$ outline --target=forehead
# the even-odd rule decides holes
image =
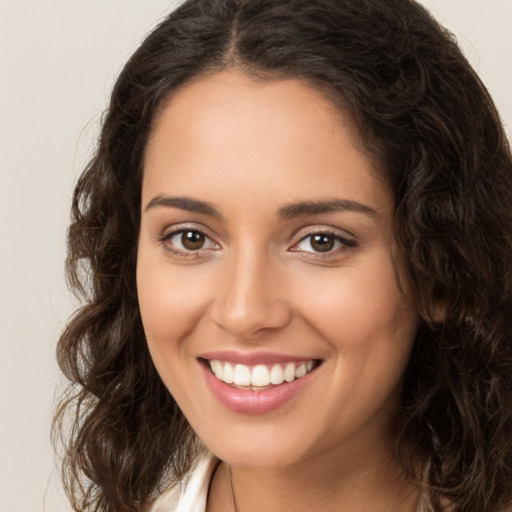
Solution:
[[[352,133],[352,128],[340,111],[326,96],[303,80],[295,79],[257,79],[235,68],[197,77],[172,93],[159,111],[154,122],[152,138],[165,126],[168,131],[173,120],[179,123],[185,122],[194,129],[194,136],[206,135],[201,140],[206,141],[215,133],[228,126],[227,121],[236,121],[236,133],[231,134],[234,139],[236,135],[244,136],[256,134],[255,129],[263,128],[267,134],[271,130],[279,131],[279,140],[284,145],[287,140],[287,135],[296,134],[298,129],[306,126],[302,123],[306,118],[311,129],[315,125],[328,126],[332,129],[342,126]],[[183,123],[180,129],[180,134],[185,136]],[[274,108],[279,104],[279,116]],[[211,126],[215,126],[216,130],[212,133]]]
[[[212,185],[221,186],[251,188],[256,193],[266,194],[270,183],[272,193],[285,192],[293,199],[308,193],[324,198],[344,192],[368,195],[374,206],[378,203],[389,199],[389,192],[368,157],[358,149],[354,141],[352,126],[340,110],[321,93],[303,81],[297,79],[258,81],[238,71],[230,70],[197,79],[175,92],[162,109],[157,119],[147,148],[144,170],[143,195],[163,193],[189,193],[192,186],[196,192],[211,195]],[[177,190],[159,190],[159,188],[172,188]]]

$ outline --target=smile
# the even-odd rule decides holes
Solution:
[[[264,414],[279,409],[292,401],[312,385],[323,363],[322,359],[309,359],[278,354],[264,353],[243,354],[226,351],[218,351],[203,355],[197,360],[204,376],[205,382],[213,395],[222,405],[233,412],[252,415]]]
[[[267,389],[285,383],[290,383],[303,377],[314,369],[315,364],[314,360],[307,361],[269,364],[258,364],[253,366],[249,366],[242,364],[233,364],[229,362],[217,360],[208,360],[208,364],[216,378],[225,383],[241,389],[260,390]]]

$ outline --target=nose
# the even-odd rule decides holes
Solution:
[[[270,258],[249,250],[236,257],[224,262],[224,267],[217,277],[218,287],[218,292],[211,306],[211,317],[218,326],[238,339],[251,340],[258,339],[264,333],[284,327],[291,321],[291,310],[283,282],[282,274],[277,263]]]

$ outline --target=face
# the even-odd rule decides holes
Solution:
[[[142,193],[142,215],[138,254],[137,281],[140,309],[150,351],[159,374],[199,437],[214,454],[233,465],[260,468],[279,468],[328,455],[373,449],[377,443],[389,443],[389,428],[397,402],[397,393],[416,330],[417,314],[393,235],[393,196],[385,181],[354,143],[350,128],[340,113],[322,95],[300,80],[257,82],[236,71],[225,71],[192,82],[174,94],[158,117],[146,152]]]

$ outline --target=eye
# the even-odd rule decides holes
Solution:
[[[328,253],[350,248],[356,246],[354,241],[336,234],[327,232],[312,233],[304,237],[294,246],[292,250],[296,251],[318,253]]]
[[[195,229],[181,229],[165,235],[161,238],[161,242],[165,244],[171,250],[182,252],[192,252],[204,249],[216,248],[217,246],[206,234],[199,230]]]

